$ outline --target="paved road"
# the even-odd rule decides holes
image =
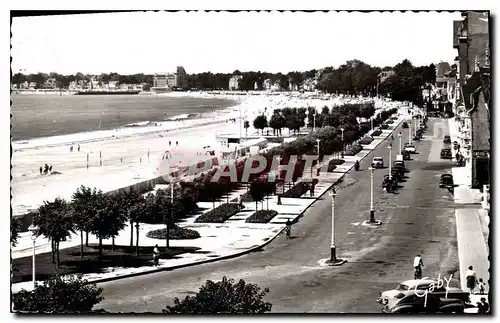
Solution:
[[[265,298],[273,304],[273,312],[300,313],[340,312],[379,313],[382,308],[375,301],[380,291],[395,287],[400,281],[413,278],[412,261],[416,253],[421,253],[425,262],[424,276],[450,275],[458,276],[457,248],[453,202],[451,194],[437,185],[440,174],[450,170],[451,162],[442,162],[434,152],[439,152],[443,136],[447,131],[447,125],[438,119],[430,119],[428,132],[423,140],[416,145],[420,154],[413,155],[414,160],[405,162],[411,170],[401,189],[395,194],[382,192],[380,185],[386,170],[380,169],[375,172],[375,201],[376,217],[385,223],[376,229],[359,225],[369,214],[370,175],[368,169],[372,156],[382,156],[388,161],[387,140],[362,162],[360,171],[348,173],[337,191],[336,208],[336,225],[338,256],[347,259],[347,263],[339,267],[323,267],[317,262],[329,256],[331,207],[331,199],[328,195],[314,204],[293,228],[294,239],[288,240],[280,236],[261,251],[234,259],[167,272],[158,273],[100,284],[104,289],[105,300],[99,306],[113,312],[160,312],[176,296],[181,298],[195,293],[206,280],[220,280],[224,275],[269,287],[271,292]],[[399,146],[398,137],[395,136],[394,148]],[[394,161],[398,149],[392,149]]]

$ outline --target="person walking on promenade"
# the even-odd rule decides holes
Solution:
[[[41,165],[39,169],[40,175],[44,174],[43,173],[43,168]]]
[[[481,300],[480,306],[478,306],[478,313],[486,314],[489,313],[490,306],[489,305],[489,304],[483,296],[480,300]]]
[[[477,281],[477,277],[475,271],[473,270],[473,266],[469,266],[467,271],[466,272],[466,285],[468,289],[469,287],[470,293],[471,294],[473,294]]]
[[[289,218],[286,223],[286,238],[289,239],[290,239],[291,235],[291,227],[292,223]]]
[[[421,279],[422,277],[422,269],[424,266],[422,258],[420,254],[416,254],[418,255],[414,258],[414,261],[413,265],[415,270],[414,275],[414,279]]]
[[[155,266],[158,266],[159,262],[159,258],[160,254],[159,252],[158,245],[156,244],[153,250],[153,261]]]
[[[485,283],[484,283],[482,278],[479,278],[478,286],[479,290],[479,293],[482,295],[484,295],[485,289]]]

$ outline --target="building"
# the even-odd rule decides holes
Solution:
[[[182,66],[177,66],[177,73],[165,73],[155,74],[153,82],[153,88],[161,89],[170,88],[170,89],[174,88],[183,89],[187,88],[187,74]]]
[[[240,83],[243,77],[242,75],[233,75],[229,80],[229,90],[239,90],[240,88]]]
[[[273,84],[272,80],[270,79],[265,79],[262,84],[262,89],[265,90],[269,90],[267,91],[271,90],[271,88]]]
[[[28,87],[31,91],[32,90],[36,89],[37,83],[35,82],[30,82]]]
[[[395,74],[396,73],[392,70],[385,70],[387,71],[382,71],[382,72],[378,74],[379,82],[379,83],[383,83],[386,79]]]
[[[457,67],[456,75],[457,79],[454,96],[454,111],[461,124],[461,147],[467,147],[462,152],[466,158],[466,165],[471,173],[471,180],[470,184],[472,188],[481,188],[484,184],[489,184],[491,174],[490,151],[491,147],[490,140],[491,131],[490,112],[490,64],[489,19],[488,12],[469,12],[462,13],[464,20],[453,21],[453,47],[459,52],[455,60]],[[472,144],[467,145],[468,141]]]

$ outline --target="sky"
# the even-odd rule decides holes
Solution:
[[[174,72],[177,65],[183,66],[188,74],[205,72],[230,73],[237,69],[241,71],[266,71],[271,73],[319,69],[328,66],[337,67],[351,59],[358,59],[373,66],[392,66],[407,58],[415,65],[427,65],[444,61],[452,62],[458,52],[452,47],[453,20],[461,20],[460,12],[448,13],[426,12],[388,13],[373,12],[369,13],[323,12],[312,13],[246,12],[233,13],[221,12],[128,12],[124,13],[90,14],[32,17],[14,17],[11,27],[12,37],[11,41],[12,71],[25,73],[52,72],[71,74],[78,72],[93,74],[116,72],[121,74]]]

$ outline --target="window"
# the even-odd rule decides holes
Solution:
[[[409,290],[409,286],[408,286],[404,284],[400,284],[397,289],[398,290]]]

